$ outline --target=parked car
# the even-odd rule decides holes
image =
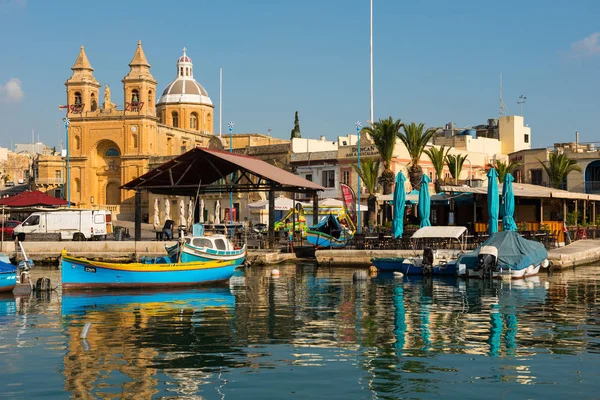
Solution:
[[[3,232],[4,238],[5,240],[9,239],[13,239],[13,229],[22,223],[20,221],[12,220],[8,220],[4,222],[4,227],[2,230],[2,225],[0,222],[0,232],[4,231]]]
[[[15,185],[15,183],[11,181],[7,181],[9,182],[6,182],[5,187],[14,187]]]

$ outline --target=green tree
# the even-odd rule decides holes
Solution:
[[[446,163],[449,169],[450,173],[454,180],[456,185],[457,183],[465,161],[467,159],[467,155],[452,155],[448,154],[446,157]]]
[[[368,215],[367,219],[370,227],[376,225],[377,205],[377,199],[375,194],[380,164],[380,162],[373,159],[363,159],[360,164],[360,168],[355,164],[352,165],[362,181],[366,190],[370,194],[367,201],[368,207]]]
[[[296,111],[295,114],[294,127],[291,132],[291,139],[296,138],[301,138],[301,135],[299,122],[298,111]]]
[[[566,180],[567,176],[573,171],[582,172],[582,169],[577,165],[577,161],[569,158],[564,154],[550,153],[549,156],[548,164],[538,159],[538,160],[548,175],[550,183],[552,187],[558,189],[562,183]]]
[[[392,117],[371,123],[371,126],[363,128],[361,132],[369,134],[374,145],[377,149],[383,163],[384,170],[378,180],[383,187],[383,194],[391,194],[393,185],[395,181],[395,175],[391,169],[391,163],[399,131],[402,124],[399,119],[394,121]]]
[[[436,131],[436,129],[430,128],[425,130],[425,125],[422,123],[417,124],[413,122],[410,124],[402,124],[402,132],[398,132],[398,137],[405,145],[409,154],[411,161],[408,171],[409,179],[412,187],[417,191],[420,187],[420,183],[422,174],[422,169],[419,164],[420,158],[427,144],[432,138]]]
[[[436,178],[434,182],[435,189],[437,193],[441,192],[441,187],[444,182],[443,177],[443,170],[445,163],[446,157],[450,149],[443,146],[439,148],[433,146],[423,151],[429,158],[436,172]]]
[[[496,160],[492,163],[487,165],[492,168],[495,168],[498,174],[498,179],[500,184],[502,184],[507,173],[511,173],[521,164],[517,161],[506,162],[498,160]]]

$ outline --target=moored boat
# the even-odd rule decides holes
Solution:
[[[0,261],[0,292],[12,292],[17,283],[17,267],[9,263],[10,262]]]
[[[231,261],[236,267],[243,264],[246,258],[246,245],[236,249],[234,245],[228,237],[220,234],[215,235],[192,237],[186,237],[181,241],[174,245],[166,248],[168,255],[168,260],[172,263],[178,263],[204,262],[213,261]]]
[[[510,231],[501,231],[493,234],[490,238],[474,251],[463,255],[458,259],[458,263],[465,265],[468,277],[502,279],[519,279],[536,275],[541,268],[549,267],[548,254],[543,244],[523,238],[518,232]]]
[[[306,234],[306,238],[311,244],[317,248],[342,248],[346,246],[348,242],[352,239],[354,232],[352,224],[347,222],[349,220],[345,218],[343,220],[346,226],[343,226],[339,219],[334,214],[330,214],[325,217],[317,224],[308,228]]]
[[[99,262],[70,256],[63,251],[61,264],[62,274],[62,289],[98,289],[121,288],[168,288],[182,286],[190,286],[227,281],[234,273],[236,266],[233,261],[220,260],[205,262],[173,263],[158,263],[154,264],[142,263],[113,263]]]

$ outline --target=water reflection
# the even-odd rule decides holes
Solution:
[[[397,279],[384,273],[369,281],[354,283],[351,270],[320,268],[310,265],[280,265],[281,277],[270,277],[270,268],[247,268],[245,276],[234,280],[231,287],[167,292],[81,293],[22,298],[0,297],[0,365],[13,372],[8,398],[40,397],[20,376],[32,366],[16,348],[40,349],[39,369],[46,372],[44,387],[60,391],[55,397],[96,398],[147,398],[158,397],[199,398],[278,398],[293,394],[301,398],[432,397],[463,398],[474,390],[483,397],[495,397],[499,393],[519,393],[518,397],[562,396],[575,391],[584,392],[597,384],[591,375],[600,349],[599,309],[596,298],[600,275],[600,267],[513,282],[423,278]],[[62,361],[60,376],[53,375],[55,365],[48,361],[54,354]],[[78,337],[86,321],[93,324],[86,342]],[[536,385],[536,391],[526,392],[528,385]],[[575,368],[583,379],[573,377]]]

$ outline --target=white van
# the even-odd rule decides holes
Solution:
[[[107,234],[112,232],[111,212],[104,210],[78,210],[80,209],[64,210],[52,211],[40,211],[32,213],[22,224],[14,228],[13,235],[23,242],[29,236],[31,240],[55,236],[62,240],[71,240],[78,241],[105,238]]]

